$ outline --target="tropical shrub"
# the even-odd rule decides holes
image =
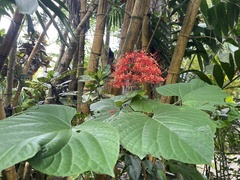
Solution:
[[[149,161],[144,158],[150,155],[155,157],[166,164],[170,164],[173,169],[178,169],[176,163],[170,163],[174,160],[190,164],[210,164],[214,154],[214,141],[215,131],[219,124],[212,120],[210,114],[215,112],[216,108],[227,105],[223,100],[228,96],[219,87],[207,84],[199,80],[194,80],[189,83],[181,83],[172,85],[168,85],[157,88],[157,91],[161,94],[169,96],[178,96],[179,100],[178,105],[173,105],[163,104],[156,100],[147,99],[144,95],[145,91],[140,90],[129,92],[124,95],[116,96],[109,99],[103,99],[91,105],[92,115],[88,117],[84,123],[76,126],[71,126],[71,121],[75,118],[76,112],[74,108],[60,105],[47,105],[35,106],[31,108],[19,115],[14,116],[0,122],[0,160],[1,158],[0,171],[21,161],[28,161],[37,170],[47,174],[61,176],[70,176],[79,174],[89,171],[115,176],[113,170],[118,159],[119,153],[129,160],[126,163],[128,173],[138,179],[141,174],[141,166],[135,166],[137,174],[130,174],[132,170],[130,164],[134,162],[138,164],[140,159],[144,159],[145,167],[149,167]],[[157,172],[158,176],[164,176],[165,168],[158,166],[153,167],[158,167]],[[199,174],[195,168],[195,173]],[[182,172],[183,175],[187,173]]]
[[[156,84],[165,80],[162,77],[162,73],[159,66],[156,61],[153,57],[147,55],[146,52],[142,51],[139,52],[135,51],[131,53],[127,53],[117,62],[115,71],[113,72],[113,76],[114,78],[112,83],[114,87],[119,87],[134,86],[145,83],[149,83]]]

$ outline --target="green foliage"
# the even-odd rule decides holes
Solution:
[[[208,115],[198,109],[216,110],[215,109],[214,105],[223,104],[226,94],[221,92],[221,89],[215,86],[211,86],[199,80],[196,80],[190,83],[163,86],[160,92],[164,94],[180,96],[184,104],[189,106],[175,106],[162,104],[156,101],[146,99],[138,93],[133,93],[131,98],[122,98],[123,94],[120,98],[115,97],[110,100],[104,100],[96,103],[91,106],[91,110],[98,113],[94,114],[95,119],[108,122],[118,129],[121,139],[121,143],[126,149],[142,158],[149,154],[159,158],[172,159],[179,160],[183,162],[194,163],[209,163],[213,155],[213,138],[216,125],[209,119]],[[131,108],[125,108],[124,105],[127,101],[131,101],[129,104]],[[204,97],[209,94],[209,91],[213,91],[215,96]],[[102,114],[108,114],[109,117],[101,118]],[[119,114],[119,111],[122,108],[116,109],[122,104],[123,108]],[[203,147],[201,148],[199,142],[202,142]],[[182,154],[187,154],[189,157],[184,156],[183,158]],[[196,105],[203,97],[203,101]],[[173,150],[178,148],[178,153]],[[114,101],[118,106],[114,107]],[[148,115],[141,113],[145,111]],[[201,149],[204,151],[199,152],[197,151]],[[170,147],[165,149],[160,147]]]
[[[91,93],[88,93],[83,96],[85,100],[85,101],[89,101],[89,100],[93,101],[97,99],[103,94],[102,89],[104,83],[106,78],[108,77],[111,72],[111,68],[110,65],[107,65],[100,69],[96,72],[92,72],[88,74],[80,76],[79,82],[87,82],[86,87],[89,88],[90,92]]]
[[[141,158],[125,155],[127,171],[132,179],[137,179],[140,175],[142,166],[150,176],[164,178],[164,170],[160,164],[153,164],[146,159],[141,167],[139,161],[148,155],[161,159],[176,160],[184,163],[197,164],[209,164],[213,158],[214,150],[214,136],[217,125],[211,120],[208,114],[200,110],[208,107],[210,111],[215,105],[224,104],[224,98],[226,94],[221,92],[221,89],[215,86],[209,85],[199,80],[195,80],[189,83],[183,83],[163,86],[157,90],[162,94],[179,96],[182,101],[183,106],[178,106],[163,104],[158,101],[147,99],[144,95],[144,91],[134,91],[127,94],[114,97],[110,99],[103,99],[91,105],[93,115],[83,124],[72,127],[71,122],[76,113],[75,109],[64,106],[51,105],[35,106],[29,109],[20,115],[14,116],[0,122],[0,157],[1,159],[0,170],[25,160],[29,161],[33,168],[47,174],[62,176],[66,176],[80,174],[89,171],[93,171],[113,176],[113,169],[118,157],[120,143],[124,149],[132,154]],[[186,171],[173,165],[172,168],[185,175]],[[191,172],[197,173],[191,167]],[[196,101],[201,102],[196,106]]]
[[[168,162],[167,163],[167,164],[169,167],[171,171],[171,172],[175,173],[179,173],[185,178],[183,179],[189,180],[193,180],[191,179],[198,180],[203,180],[203,177],[202,176],[194,166],[192,165],[182,163],[178,162],[170,161]]]
[[[176,107],[168,105],[159,104],[153,111],[154,114],[152,118],[151,118],[144,114],[139,112],[127,112],[121,113],[111,122],[118,130],[120,134],[120,138],[122,146],[134,154],[138,155],[141,159],[150,154],[158,158],[162,157],[166,159],[173,159],[188,163],[201,164],[210,163],[213,156],[213,140],[215,128],[214,124],[208,118],[207,114],[192,108],[184,107]]]
[[[113,175],[113,168],[117,160],[119,149],[119,136],[117,131],[112,127],[110,125],[95,121],[90,121],[74,127],[71,126],[71,120],[76,113],[75,109],[66,106],[48,105],[44,105],[42,106],[36,106],[19,115],[7,119],[0,122],[0,130],[1,134],[0,147],[0,160],[1,158],[0,170],[2,170],[21,161],[28,160],[34,168],[44,173],[60,176],[66,176],[79,174],[88,171],[93,171],[105,174]]]
[[[193,79],[190,83],[180,83],[168,85],[169,86],[164,86],[157,88],[157,91],[161,94],[165,96],[178,96],[182,102],[183,105],[186,105],[197,109],[213,111],[216,109],[215,105],[221,105],[225,104],[224,102],[224,98],[226,98],[227,94],[222,91],[219,87],[210,85],[201,81],[197,79]]]

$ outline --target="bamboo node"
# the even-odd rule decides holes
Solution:
[[[179,36],[184,37],[188,39],[191,37],[180,33]]]
[[[143,17],[141,16],[131,16],[131,18],[136,19],[143,20]]]

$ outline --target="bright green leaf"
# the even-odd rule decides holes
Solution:
[[[186,105],[199,109],[212,111],[215,110],[215,105],[219,105],[224,104],[224,100],[227,96],[227,94],[222,91],[222,89],[217,86],[210,85],[200,80],[196,79],[195,79],[188,83],[180,83],[162,86],[158,88],[157,87],[157,92],[165,96],[179,96],[182,101],[183,104]]]
[[[131,108],[135,111],[139,111],[143,112],[152,113],[155,106],[156,105],[158,104],[158,101],[150,100],[152,99],[147,99],[141,96],[137,96],[133,98],[130,103]]]
[[[120,140],[123,147],[134,154],[138,155],[141,159],[149,154],[158,158],[162,157],[166,159],[172,159],[187,163],[202,164],[210,163],[213,157],[214,151],[214,142],[215,124],[211,121],[206,113],[189,107],[182,107],[163,104],[159,104],[159,106],[155,109],[153,118],[151,118],[144,114],[136,112],[124,113],[120,113],[116,120],[111,122],[118,130],[120,134]]]
[[[28,160],[33,167],[37,170],[47,174],[59,176],[67,176],[79,174],[88,171],[93,171],[114,176],[113,169],[118,157],[119,149],[119,136],[117,131],[111,126],[102,122],[92,121],[87,122],[75,127],[71,127],[71,121],[76,112],[74,108],[64,106],[52,105],[44,105],[31,108],[23,114],[8,118],[0,122],[0,157],[1,161],[0,166],[0,171],[21,161]]]

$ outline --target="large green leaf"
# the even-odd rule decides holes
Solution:
[[[186,107],[175,106],[159,103],[159,105],[155,108],[153,117],[151,118],[144,114],[136,112],[122,113],[115,120],[111,122],[118,130],[120,134],[120,140],[123,147],[134,154],[138,155],[141,159],[150,154],[158,158],[162,157],[166,159],[173,159],[187,163],[200,164],[210,163],[213,157],[214,151],[214,143],[213,139],[215,131],[215,125],[209,118],[207,114],[199,110],[184,106]]]
[[[113,175],[113,169],[118,157],[119,149],[119,136],[117,130],[111,126],[102,122],[90,121],[74,127],[71,126],[71,120],[76,113],[75,109],[66,106],[50,105],[44,105],[42,106],[35,106],[24,113],[7,119],[0,122],[0,157],[1,161],[0,166],[0,171],[21,161],[26,160],[36,169],[44,173],[53,175],[62,176],[76,175],[88,171],[93,171],[106,174]]]
[[[116,106],[114,100],[110,99],[103,99],[103,100],[96,102],[92,104],[91,103],[90,109],[93,113],[94,111],[94,116],[91,116],[87,119],[97,119],[99,121],[107,122],[112,120],[113,118],[119,114],[120,110],[120,108]]]
[[[224,104],[224,100],[227,96],[227,94],[222,91],[222,89],[217,86],[210,85],[200,80],[196,79],[195,79],[188,83],[180,83],[162,86],[158,88],[157,87],[157,92],[165,96],[177,96],[181,99],[183,104],[186,105],[199,109],[206,110],[215,110],[215,105],[220,105]]]

